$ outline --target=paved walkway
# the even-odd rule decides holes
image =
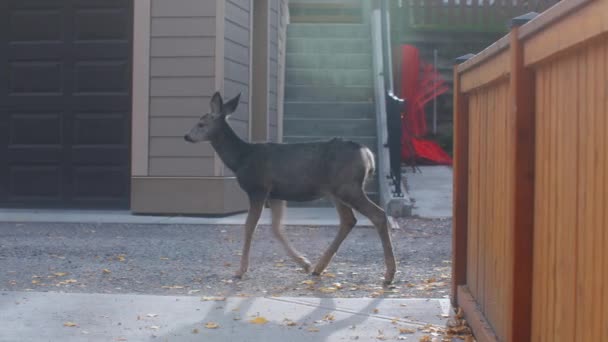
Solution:
[[[206,225],[243,225],[246,218],[246,213],[242,213],[223,217],[164,216],[140,215],[134,215],[126,210],[120,211],[104,210],[42,210],[20,209],[0,209],[0,221],[5,222],[23,223],[28,222],[63,223],[112,223],[135,224],[183,224]],[[339,224],[339,219],[335,208],[288,208],[285,217],[284,224],[289,225],[333,226]],[[265,209],[259,223],[266,225],[271,223],[270,209]],[[356,212],[359,226],[372,226],[371,222]]]
[[[64,341],[219,341],[243,342],[306,341],[374,341],[378,339],[416,341],[426,334],[418,330],[428,323],[443,327],[449,313],[448,299],[393,299],[271,298],[231,298],[217,301],[191,296],[174,297],[170,296],[88,294],[43,293],[38,292],[0,292],[0,340],[5,342]],[[412,329],[410,333],[399,329]]]
[[[403,176],[406,177],[410,196],[414,201],[413,215],[425,218],[448,218],[452,216],[452,168],[445,166],[419,166],[421,172],[412,173],[409,169]]]

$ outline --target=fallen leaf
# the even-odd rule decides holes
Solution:
[[[337,288],[333,287],[321,287],[323,288],[319,288],[319,291],[323,293],[333,293],[337,291]]]
[[[199,330],[197,329],[193,329],[192,332],[194,334],[198,334],[199,332]]]
[[[201,296],[201,301],[225,301],[226,299],[225,297],[221,297],[207,296],[203,296],[202,298]]]
[[[297,324],[296,322],[289,319],[285,319],[284,321],[286,326],[296,326]]]
[[[33,284],[39,284],[40,282],[40,280],[36,279],[35,279],[30,282]]]
[[[205,324],[205,328],[210,329],[215,329],[219,328],[219,324],[218,324],[214,322],[208,322]]]
[[[182,289],[185,287],[183,286],[177,285],[174,285],[170,286],[162,286],[162,288],[167,289]]]
[[[285,264],[283,263],[277,263],[276,262],[275,267],[285,267]]]
[[[161,328],[158,326],[149,326],[148,328],[153,330],[157,330]]]
[[[269,322],[268,321],[265,317],[259,316],[251,320],[249,320],[250,323],[259,325],[263,325]]]
[[[401,334],[413,334],[417,331],[415,329],[405,328],[399,328],[400,335]]]
[[[126,260],[126,256],[122,254],[121,255],[117,255],[116,258],[118,261],[123,262]]]
[[[336,275],[332,273],[326,272],[327,273],[323,273],[322,276],[322,277],[335,278],[336,276]]]
[[[321,331],[317,328],[313,327],[309,327],[307,330],[307,331],[312,332],[318,332]]]
[[[314,285],[315,283],[315,281],[311,280],[304,280],[306,281],[302,281],[301,283],[307,285]]]
[[[67,275],[69,273],[63,272],[57,272],[52,274],[55,275],[57,277],[62,277]]]
[[[154,318],[158,316],[158,314],[156,314],[150,313],[146,315],[147,317]]]
[[[419,341],[420,342],[432,342],[432,340],[430,336],[428,335],[424,335],[426,336],[421,337]]]
[[[62,285],[66,285],[70,284],[77,283],[77,280],[75,279],[68,279],[64,281],[62,281],[56,284],[58,286]]]
[[[73,322],[68,322],[70,321],[66,322],[63,325],[66,327],[76,327],[79,325]]]
[[[333,321],[335,320],[335,316],[332,314],[326,314],[323,318],[323,320],[329,321]]]
[[[127,341],[127,339],[123,337],[118,337],[120,338],[115,338],[115,341]]]
[[[108,269],[104,269],[101,271],[105,274],[109,274],[112,272]]]
[[[333,283],[332,286],[338,289],[342,289],[343,287],[341,283],[337,282],[335,283]]]
[[[377,309],[373,309],[373,313],[377,314],[378,312],[379,314],[379,309],[375,308]]]
[[[160,257],[160,260],[169,260],[169,258],[165,257]]]

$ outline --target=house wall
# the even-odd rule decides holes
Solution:
[[[278,67],[279,51],[278,47],[279,33],[279,0],[269,0],[268,33],[269,33],[268,58],[268,139],[274,142],[278,142],[278,95],[277,97],[279,66]]]
[[[178,176],[214,176],[214,152],[209,144],[184,144],[183,136],[208,108],[209,97],[215,89],[215,46],[216,24],[216,1],[182,0],[152,0],[151,6],[150,53],[150,111],[149,176],[173,177]]]
[[[136,213],[177,214],[223,214],[246,210],[247,202],[234,177],[225,176],[222,162],[208,143],[188,144],[183,139],[184,134],[194,125],[199,117],[208,111],[210,97],[217,89],[230,96],[237,91],[235,84],[244,89],[244,100],[231,123],[243,138],[247,138],[249,76],[241,76],[243,66],[223,59],[227,54],[248,67],[247,58],[240,59],[243,54],[248,55],[248,51],[244,52],[233,49],[233,40],[247,46],[248,34],[231,26],[232,21],[241,23],[236,5],[240,8],[249,4],[249,0],[229,4],[223,1],[177,0],[138,0],[135,7],[134,66],[133,136],[131,210]]]
[[[252,0],[226,0],[225,5],[224,40],[224,93],[226,98],[230,98],[241,92],[241,100],[239,106],[234,114],[230,117],[230,124],[241,138],[249,140],[249,118],[250,114],[249,105],[250,101],[249,96],[251,49],[251,26]]]

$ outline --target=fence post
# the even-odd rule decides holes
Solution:
[[[512,295],[510,327],[510,341],[525,342],[531,341],[532,317],[533,256],[534,218],[534,175],[535,153],[535,80],[533,71],[525,67],[524,58],[523,44],[519,37],[519,27],[533,19],[537,14],[532,12],[511,20],[510,50],[511,76],[510,82],[512,101],[512,109],[515,121],[515,152],[514,177],[515,184],[513,222],[513,240]]]
[[[457,294],[458,286],[466,284],[468,213],[468,157],[469,153],[468,132],[469,128],[468,101],[465,94],[461,93],[460,78],[458,70],[458,65],[473,57],[473,54],[468,54],[455,59],[454,74],[454,95],[453,99],[454,117],[454,130],[453,137],[454,141],[453,190],[453,221],[452,258],[452,304],[457,307]]]

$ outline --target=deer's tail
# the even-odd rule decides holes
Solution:
[[[373,175],[375,171],[376,167],[375,162],[375,158],[373,152],[367,147],[362,147],[362,151],[364,158],[365,159],[367,168],[366,173],[366,180],[370,179]]]

